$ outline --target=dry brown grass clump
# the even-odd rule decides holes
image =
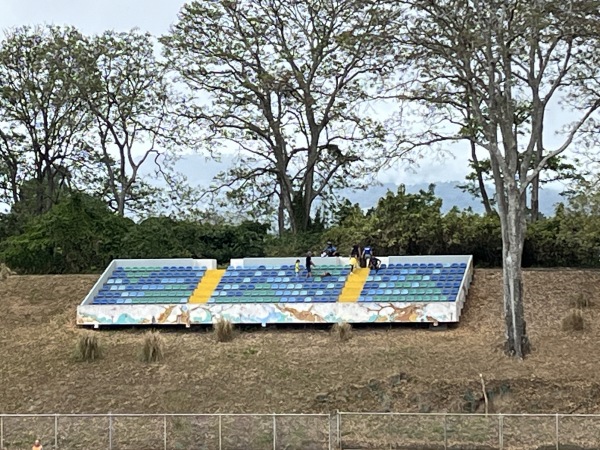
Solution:
[[[161,362],[164,358],[164,340],[159,332],[154,331],[150,331],[144,335],[143,345],[141,351],[141,360],[146,363]]]
[[[91,333],[86,333],[81,335],[80,335],[78,340],[76,344],[75,353],[75,359],[79,361],[83,361],[90,362],[98,360],[102,357],[102,349],[99,342],[97,336]]]
[[[593,304],[589,294],[587,293],[579,293],[577,297],[572,301],[572,306],[575,308],[582,309],[589,308],[594,305]]]
[[[213,324],[213,329],[215,337],[218,342],[228,342],[234,339],[234,328],[232,323],[228,320],[222,318]]]
[[[340,341],[345,341],[349,340],[352,336],[352,325],[346,322],[340,322],[342,323],[337,323],[333,325],[331,330],[332,336],[336,339]]]
[[[580,331],[584,330],[584,319],[583,315],[581,311],[577,309],[575,309],[565,316],[562,321],[562,327],[563,331]]]

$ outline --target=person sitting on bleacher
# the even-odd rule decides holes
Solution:
[[[331,257],[338,256],[336,247],[333,245],[331,241],[328,241],[327,243],[327,247],[325,248],[323,253],[328,257]]]
[[[381,266],[381,260],[380,260],[373,255],[372,254],[369,260],[369,269],[371,270],[375,270],[376,274],[377,273]]]

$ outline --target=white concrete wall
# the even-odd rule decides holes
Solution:
[[[112,261],[117,263],[117,267],[130,267],[161,266],[181,266],[204,267],[208,269],[217,269],[217,261],[213,259],[203,259],[181,258],[176,259],[119,259]]]
[[[379,260],[384,264],[426,263],[461,263],[472,264],[472,255],[466,255],[414,256],[396,256],[382,257],[376,255]],[[293,265],[298,258],[304,265],[306,255],[294,257],[264,258],[238,258],[230,260],[230,266],[237,267],[254,267],[263,265],[268,266]],[[331,257],[325,258],[317,257],[313,257],[313,261],[317,266],[325,264],[330,265],[348,265],[350,258],[346,257]]]
[[[464,263],[468,264],[472,257],[471,255],[428,255],[424,256],[390,256],[388,259],[390,264],[407,263],[415,263],[419,264],[424,263]]]

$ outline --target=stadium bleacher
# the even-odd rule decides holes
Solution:
[[[171,266],[145,267],[133,266],[131,267],[117,267],[93,299],[92,304],[97,305],[120,304],[171,304],[186,303],[206,271],[206,267],[178,266]]]
[[[313,277],[308,278],[304,266],[296,276],[294,265],[297,258],[255,258],[233,259],[227,269],[218,269],[215,260],[180,259],[162,260],[113,260],[77,309],[77,324],[97,327],[101,325],[191,324],[210,324],[221,318],[240,324],[297,323],[323,322],[334,323],[345,321],[353,323],[380,322],[418,322],[443,323],[458,322],[473,275],[472,257],[467,255],[455,256],[399,256],[381,257],[382,264],[379,270],[359,269],[351,271],[348,258],[314,258]]]

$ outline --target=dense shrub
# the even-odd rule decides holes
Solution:
[[[84,194],[75,193],[55,205],[48,213],[33,218],[25,225],[23,233],[9,237],[0,246],[0,258],[19,273],[83,273],[103,270],[110,261],[118,256],[122,239],[133,224],[132,220],[116,216],[101,201]]]

